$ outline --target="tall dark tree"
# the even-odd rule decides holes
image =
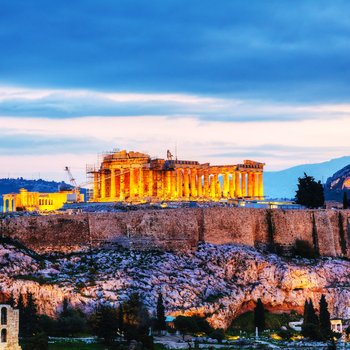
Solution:
[[[6,304],[10,305],[12,307],[16,306],[15,305],[15,301],[13,293],[11,293],[9,297],[6,301]]]
[[[302,332],[303,336],[310,338],[314,340],[318,340],[322,339],[322,335],[320,334],[319,325],[319,321],[314,308],[312,300],[310,300],[305,302],[304,307],[304,320],[302,326]]]
[[[122,303],[119,304],[118,317],[118,329],[120,333],[123,333],[124,331],[124,316],[123,307]]]
[[[348,209],[348,198],[346,189],[343,193],[343,209]]]
[[[322,295],[319,303],[320,309],[319,319],[320,325],[320,330],[322,334],[323,335],[327,338],[331,335],[331,331],[330,314],[328,310],[328,304],[326,300],[325,295]]]
[[[22,294],[20,294],[17,301],[17,305],[16,306],[19,311],[19,336],[22,337],[24,336],[25,330],[25,326],[27,322],[26,318],[25,307],[24,299]]]
[[[317,208],[323,206],[325,201],[324,194],[324,190],[323,186],[320,181],[315,181],[314,177],[308,176],[305,172],[303,177],[298,179],[298,189],[296,192],[296,203],[303,205],[309,208]]]
[[[118,326],[117,311],[115,307],[108,305],[101,304],[97,308],[95,312],[91,318],[91,324],[94,332],[98,337],[103,339],[106,344],[111,344],[117,334]]]
[[[163,297],[161,293],[159,293],[157,301],[157,313],[156,328],[158,331],[162,331],[166,330],[166,324],[165,309],[163,299]]]
[[[148,311],[146,307],[141,300],[139,294],[135,293],[130,295],[129,300],[123,303],[124,321],[124,334],[126,339],[129,340],[134,339],[142,342],[145,347],[149,348],[153,348],[153,338],[148,335],[151,324],[151,320]]]
[[[265,310],[262,302],[260,298],[257,301],[256,308],[255,306],[254,313],[254,322],[255,328],[258,328],[258,331],[261,332],[265,329]]]
[[[36,301],[32,293],[28,292],[27,293],[27,302],[24,310],[26,323],[24,329],[25,329],[24,334],[24,336],[32,336],[39,332],[39,321],[37,308]]]

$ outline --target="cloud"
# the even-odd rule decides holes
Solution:
[[[350,9],[350,4],[346,1],[269,1],[252,0],[248,2],[224,0],[217,6],[206,0],[188,2],[183,0],[172,2],[142,0],[115,2],[104,0],[98,1],[50,2],[39,0],[34,5],[14,0],[3,5],[0,17],[0,38],[3,50],[0,60],[0,82],[7,85],[11,84],[25,86],[73,88],[79,89],[159,93],[163,92],[170,93],[230,95],[240,99],[263,99],[296,102],[345,102],[349,100],[348,82],[350,77],[348,67],[350,27],[346,15]]]
[[[201,95],[181,94],[143,93],[107,92],[88,90],[38,89],[6,87],[2,86],[0,90],[0,116],[28,117],[63,118],[94,116],[113,117],[165,116],[174,118],[191,117],[206,121],[256,122],[313,120],[341,118],[347,117],[350,113],[350,104],[289,104],[266,101],[211,97]]]

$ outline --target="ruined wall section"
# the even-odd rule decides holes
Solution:
[[[191,208],[159,210],[143,210],[114,213],[90,213],[74,215],[63,214],[57,215],[30,217],[19,217],[0,221],[0,234],[12,237],[19,240],[30,248],[39,252],[50,251],[73,251],[101,246],[112,247],[116,245],[137,249],[184,250],[195,248],[200,241],[216,244],[224,244],[231,243],[251,246],[274,245],[290,248],[297,239],[307,241],[320,255],[346,257],[350,258],[350,210],[289,210],[285,211],[276,209],[217,208]]]
[[[122,212],[118,213],[93,213],[89,214],[89,219],[91,238],[93,245],[110,244],[118,244],[139,249],[150,249],[179,250],[190,249],[197,246],[199,239],[201,221],[200,210],[196,209],[193,210],[179,209],[173,210],[161,210],[133,211],[126,213]]]

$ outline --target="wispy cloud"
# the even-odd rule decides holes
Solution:
[[[82,90],[65,90],[18,88],[7,88],[3,86],[0,90],[0,116],[28,117],[63,118],[94,116],[129,117],[142,116],[166,116],[175,118],[188,117],[194,117],[206,121],[233,121],[248,122],[283,121],[317,119],[328,119],[341,118],[350,115],[350,104],[339,103],[335,104],[295,104],[278,103],[270,101],[235,99],[227,97],[208,97],[204,95],[148,93],[123,93]]]

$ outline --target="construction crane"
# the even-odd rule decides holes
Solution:
[[[75,194],[75,198],[74,201],[79,202],[81,202],[80,188],[77,183],[71,172],[69,167],[67,166],[64,168],[68,175],[70,183],[73,187],[73,193]]]

